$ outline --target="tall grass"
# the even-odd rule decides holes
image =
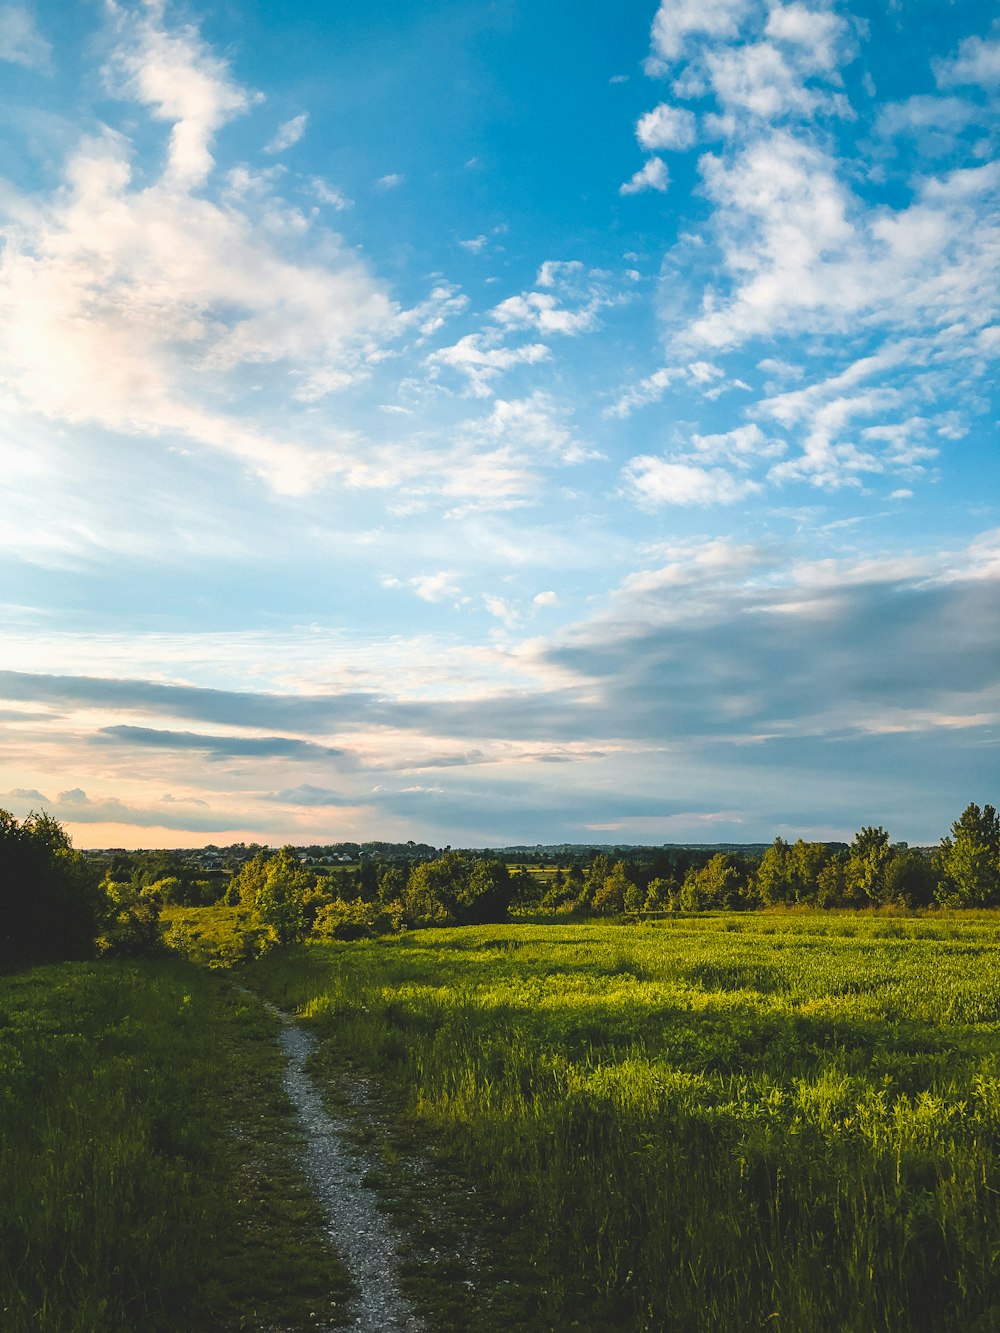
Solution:
[[[60,964],[0,978],[0,1327],[7,1333],[92,1333],[105,1331],[262,1328],[277,1312],[289,1327],[313,1326],[310,1310],[323,1309],[347,1291],[344,1273],[319,1236],[321,1223],[304,1180],[293,1179],[295,1142],[289,1135],[272,1019],[225,981],[182,962]],[[267,1160],[272,1139],[281,1162]]]
[[[426,931],[401,938],[315,947],[262,959],[250,969],[257,984],[316,1023],[332,1049],[380,1074],[408,1111],[463,1163],[468,1180],[487,1184],[496,1208],[516,1226],[543,1281],[536,1325],[637,1329],[936,1330],[1000,1329],[1000,916],[884,920],[860,915],[720,917],[643,925],[510,926]]]

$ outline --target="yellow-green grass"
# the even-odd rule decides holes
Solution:
[[[510,1251],[514,1282],[526,1295],[513,1319],[508,1298],[479,1275],[477,1299],[458,1316],[439,1310],[434,1328],[547,1328],[719,1330],[997,1330],[1000,1324],[1000,916],[990,913],[912,918],[817,913],[733,915],[636,925],[574,924],[427,930],[400,937],[272,953],[247,969],[253,984],[302,1014],[323,1035],[327,1071],[358,1063],[381,1079],[396,1118],[397,1143],[432,1142],[458,1179],[446,1203],[479,1231],[485,1251]],[[474,1188],[485,1209],[465,1208]]]
[[[7,1333],[104,1333],[111,1330],[305,1329],[336,1321],[351,1288],[322,1234],[322,1220],[295,1160],[298,1144],[283,1090],[275,1021],[254,997],[241,993],[224,977],[175,960],[51,965],[0,978],[0,1327]]]

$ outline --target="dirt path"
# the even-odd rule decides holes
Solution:
[[[423,1327],[400,1291],[398,1281],[397,1236],[384,1215],[377,1210],[374,1192],[361,1183],[365,1173],[377,1165],[347,1143],[346,1123],[330,1116],[305,1065],[315,1045],[313,1038],[273,1006],[267,1006],[282,1018],[280,1041],[287,1060],[284,1083],[306,1138],[304,1165],[312,1188],[326,1216],[328,1233],[359,1290],[350,1327],[358,1333],[420,1333]]]

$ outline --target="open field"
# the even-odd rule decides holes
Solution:
[[[468,1272],[451,1256],[451,1288],[476,1287],[476,1297],[437,1312],[435,1329],[553,1328],[719,1330],[996,1330],[1000,1321],[1000,918],[990,913],[918,917],[787,913],[677,919],[643,925],[513,925],[425,931],[380,940],[275,951],[249,967],[248,978],[279,1004],[296,1008],[324,1039],[324,1067],[334,1091],[347,1066],[374,1075],[384,1093],[385,1189],[416,1226],[421,1211],[393,1163],[419,1149],[441,1193],[433,1219],[470,1256]],[[504,1259],[484,1269],[475,1254]]]
[[[350,1289],[344,1272],[320,1235],[321,1218],[295,1161],[297,1144],[281,1082],[282,1060],[274,1039],[278,1022],[225,978],[180,961],[64,963],[0,978],[0,1325],[6,1333],[90,1333],[116,1330],[303,1329],[336,1322]]]

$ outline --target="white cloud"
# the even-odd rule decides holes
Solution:
[[[725,372],[714,364],[700,359],[685,365],[662,367],[633,386],[628,387],[621,395],[616,403],[604,411],[606,417],[627,417],[635,409],[661,400],[672,383],[683,382],[703,393],[709,399],[715,398],[728,387],[746,387],[741,380],[732,381],[730,386],[720,382],[725,380]]]
[[[526,291],[502,301],[490,311],[490,317],[505,330],[531,328],[544,335],[556,334],[573,335],[591,331],[597,327],[599,311],[618,302],[621,298],[609,289],[606,272],[586,272],[580,261],[547,261],[541,265],[535,283],[544,290]]]
[[[375,184],[377,188],[383,191],[388,191],[397,188],[402,185],[405,179],[404,175],[400,173],[390,173],[377,178]]]
[[[51,46],[37,28],[33,15],[21,5],[5,5],[0,8],[0,60],[21,65],[27,68],[48,72],[51,68]]]
[[[400,451],[396,479],[398,492],[423,507],[453,502],[445,516],[458,520],[472,513],[514,509],[537,503],[545,488],[543,469],[575,465],[595,456],[570,430],[563,407],[548,395],[537,392],[523,399],[495,399],[486,414],[460,422],[451,429],[447,447]],[[490,543],[491,560],[501,554],[504,560],[515,563],[519,558],[518,547],[501,544],[495,534]]]
[[[475,433],[485,438],[501,441],[522,451],[525,456],[533,459],[548,458],[564,463],[576,463],[595,456],[581,445],[564,423],[559,406],[550,395],[537,391],[527,398],[516,400],[496,399],[489,417],[476,425]]]
[[[414,576],[407,581],[419,598],[430,603],[434,603],[446,600],[457,600],[461,595],[461,588],[454,573],[449,571],[440,571],[436,574]]]
[[[494,595],[484,595],[483,599],[484,605],[489,614],[500,621],[508,628],[512,628],[520,621],[520,612],[505,599]]]
[[[478,254],[482,252],[488,244],[488,238],[482,234],[474,238],[458,241],[459,246],[471,253]]]
[[[761,489],[758,484],[747,479],[737,480],[724,470],[698,467],[689,463],[673,462],[657,457],[642,455],[631,459],[623,471],[623,477],[639,507],[651,509],[667,504],[682,506],[730,504]]]
[[[276,133],[266,146],[264,151],[270,154],[278,154],[299,142],[304,135],[309,117],[307,113],[303,113],[282,124]]]
[[[250,100],[189,27],[171,35],[154,27],[160,7],[152,4],[141,17],[114,10],[120,43],[109,62],[125,90],[153,109],[156,119],[175,117],[163,176],[134,180],[129,141],[110,129],[81,141],[66,163],[63,182],[50,198],[30,202],[8,192],[0,208],[5,245],[0,256],[0,389],[24,409],[64,423],[95,423],[126,435],[181,438],[241,460],[281,490],[299,491],[346,467],[344,434],[331,429],[322,452],[268,430],[233,412],[249,368],[258,380],[272,367],[274,386],[287,398],[307,403],[366,374],[368,358],[399,329],[398,311],[362,263],[273,194],[268,176],[227,177],[218,203],[205,192],[212,131]]]
[[[688,38],[695,34],[716,38],[735,38],[738,34],[742,20],[749,8],[749,0],[662,0],[652,25],[652,44],[657,57],[652,64],[650,72],[662,72],[664,65],[677,61],[685,52]]]
[[[163,26],[165,0],[148,0],[143,11],[123,9],[115,0],[109,0],[108,8],[120,37],[105,71],[114,91],[150,107],[153,118],[171,124],[167,179],[174,185],[193,186],[205,181],[214,163],[209,146],[216,131],[230,119],[246,111],[257,98],[233,82],[228,66],[208,49],[195,28],[188,26],[172,33]]]
[[[536,276],[536,285],[542,287],[553,287],[561,280],[570,279],[582,273],[584,266],[580,260],[563,261],[559,260],[546,260],[541,265]]]
[[[354,206],[354,201],[346,196],[339,190],[329,184],[319,177],[312,177],[310,183],[317,198],[322,202],[334,208],[338,211],[344,211]]]
[[[706,193],[717,206],[714,225],[722,253],[722,271],[733,278],[730,294],[708,288],[701,303],[703,312],[691,321],[681,342],[719,348],[736,346],[755,336],[774,336],[785,331],[841,333],[866,325],[967,324],[978,329],[1000,310],[995,266],[990,260],[1000,229],[985,201],[1000,172],[996,163],[921,181],[915,201],[896,212],[884,206],[868,210],[841,180],[837,163],[823,150],[782,130],[754,140],[729,158],[707,155],[701,161]]]
[[[707,384],[723,377],[724,373],[717,365],[699,360],[689,364],[686,369],[691,380],[697,384]]]
[[[879,473],[888,467],[919,473],[924,462],[935,455],[935,449],[914,440],[914,432],[923,437],[928,427],[922,419],[858,428],[854,423],[900,412],[910,396],[905,390],[876,383],[928,353],[918,340],[906,340],[855,362],[841,372],[803,388],[763,400],[755,410],[773,417],[787,429],[795,429],[801,444],[801,454],[775,466],[769,475],[776,481],[804,478],[818,486],[856,485],[858,473]],[[853,430],[867,446],[862,449],[848,437]]]
[[[697,434],[692,435],[692,443],[698,456],[713,461],[727,461],[745,468],[754,460],[774,457],[784,452],[786,447],[783,441],[768,438],[756,424],[748,424],[723,433],[703,435]]]
[[[601,310],[618,303],[622,298],[610,289],[607,272],[595,270],[587,271],[581,261],[562,261],[548,260],[541,265],[536,276],[536,286],[542,290],[524,291],[501,302],[490,311],[490,317],[505,330],[531,328],[544,335],[557,334],[574,335],[598,328],[598,315]]]
[[[949,60],[934,61],[935,76],[940,87],[979,85],[990,88],[1000,83],[1000,39],[989,40],[975,36],[962,40],[956,56]]]
[[[820,102],[819,94],[805,87],[801,78],[775,46],[766,41],[737,48],[726,48],[708,53],[706,59],[715,93],[726,111],[734,113],[748,113],[763,120],[771,120],[792,114],[809,115]]]
[[[696,119],[692,111],[662,103],[641,117],[636,126],[636,137],[642,147],[648,150],[671,149],[680,151],[690,148],[696,140]]]
[[[472,393],[478,397],[489,397],[493,392],[492,383],[501,374],[518,365],[535,364],[548,359],[550,352],[547,346],[539,343],[527,344],[514,348],[499,346],[499,334],[493,336],[487,332],[466,335],[455,344],[436,351],[427,358],[427,364],[434,370],[441,366],[453,368],[467,376]]]
[[[847,26],[843,18],[827,10],[810,9],[799,2],[786,5],[777,4],[770,10],[765,30],[766,36],[793,46],[797,63],[819,70],[829,71],[835,68],[846,33]]]
[[[592,330],[596,325],[596,314],[593,308],[588,307],[574,311],[561,307],[557,298],[549,293],[528,292],[507,299],[498,305],[489,313],[502,327],[510,329],[533,328],[543,335],[556,333],[573,334]]]
[[[469,303],[468,298],[455,287],[446,283],[441,283],[433,289],[427,298],[402,316],[402,321],[407,324],[416,324],[421,334],[421,342],[444,326],[449,320],[467,308]]]
[[[661,400],[672,381],[679,377],[679,372],[672,368],[663,367],[646,377],[637,384],[626,389],[615,404],[605,410],[605,416],[625,418],[635,409]]]
[[[916,95],[903,102],[887,103],[879,108],[874,131],[881,137],[890,138],[905,135],[925,135],[929,131],[947,135],[950,147],[953,134],[959,132],[969,124],[975,122],[982,112],[970,102],[954,97],[942,97],[926,95]]]
[[[620,186],[619,193],[624,196],[632,195],[648,190],[663,192],[667,190],[669,183],[669,174],[666,164],[658,156],[649,159],[641,169],[634,173],[631,178]]]
[[[548,590],[536,594],[532,600],[532,605],[539,608],[554,607],[559,605],[559,597],[553,590]]]

